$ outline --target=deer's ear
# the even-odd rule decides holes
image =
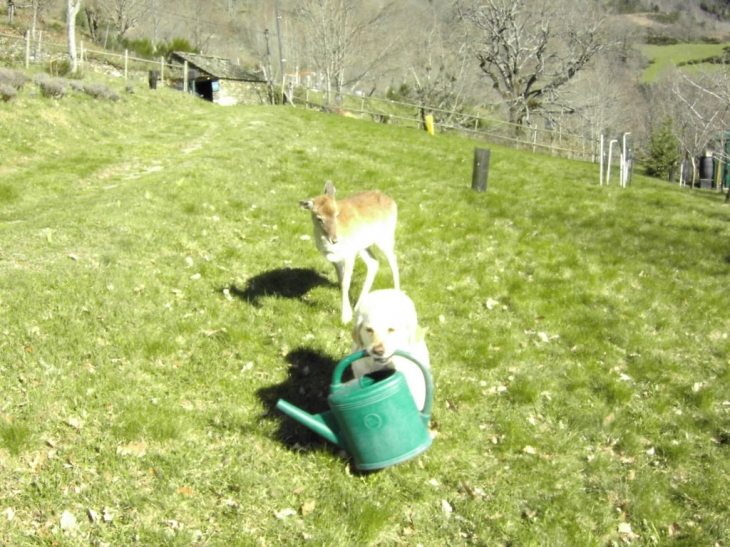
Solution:
[[[307,210],[312,210],[313,206],[313,200],[301,200],[299,203],[300,207]]]
[[[334,198],[336,190],[335,189],[334,185],[331,180],[327,180],[325,184],[324,193],[329,196]]]

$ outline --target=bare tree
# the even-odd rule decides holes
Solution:
[[[554,100],[558,91],[588,65],[593,58],[608,45],[602,31],[605,15],[596,7],[596,3],[579,0],[575,2],[563,2],[558,0],[482,0],[477,3],[467,0],[457,1],[457,8],[461,18],[475,34],[469,43],[482,71],[505,102],[508,109],[508,120],[515,125],[517,132],[529,121],[531,111],[543,108]]]
[[[145,10],[148,15],[150,24],[152,28],[152,43],[157,48],[160,40],[160,30],[162,22],[162,0],[147,0],[147,4]]]
[[[136,26],[140,19],[147,16],[147,3],[143,0],[97,0],[101,7],[106,18],[112,22],[116,31],[119,40],[123,39],[126,33]]]
[[[99,30],[102,23],[102,13],[97,0],[87,0],[87,1],[84,7],[84,12],[86,16],[89,32],[93,41],[100,44]]]
[[[327,94],[333,90],[338,93],[347,85],[355,85],[373,72],[388,54],[393,51],[400,38],[400,34],[384,32],[387,24],[394,15],[397,5],[394,1],[379,5],[372,3],[366,4],[357,0],[304,0],[296,3],[293,11],[300,29],[302,39],[299,50],[302,57],[308,59],[322,76]]]
[[[627,132],[631,134],[633,143],[645,142],[648,138],[649,133],[646,126],[646,108],[645,99],[636,83],[635,73],[615,56],[600,55],[594,62],[591,67],[584,70],[562,89],[556,92],[555,100],[537,113],[548,121],[554,132],[576,134],[586,139],[595,147],[602,135],[612,138]],[[593,152],[597,153],[598,149],[594,147]]]
[[[37,24],[39,19],[43,22],[43,16],[45,12],[48,8],[52,0],[31,0],[32,15],[31,26],[31,36],[35,37]]]
[[[67,16],[67,30],[69,54],[71,65],[71,72],[76,73],[78,69],[78,62],[76,50],[76,38],[75,40],[76,28],[75,19],[81,7],[82,0],[66,0]]]
[[[418,12],[412,6],[408,13],[411,25],[408,29],[409,38],[403,56],[406,61],[409,80],[413,82],[413,92],[418,103],[421,117],[425,128],[425,117],[429,111],[441,123],[461,122],[456,119],[463,114],[460,110],[466,99],[472,99],[469,95],[472,83],[472,77],[477,71],[473,69],[473,61],[464,43],[461,27],[452,24],[451,10],[432,4]]]
[[[668,91],[663,106],[666,112],[674,122],[673,127],[687,158],[692,164],[692,183],[696,182],[698,172],[697,159],[712,146],[712,142],[720,133],[725,132],[730,125],[730,92],[728,88],[730,81],[727,71],[712,73],[700,71],[693,74],[677,71],[668,76],[668,80],[663,82]],[[718,152],[724,156],[724,151],[719,150]],[[729,159],[723,156],[724,162]]]
[[[195,49],[202,52],[206,50],[208,44],[216,31],[220,29],[221,25],[213,25],[212,20],[215,13],[210,11],[209,6],[207,2],[193,2],[187,4],[187,8],[185,12],[186,29],[192,39],[192,44]]]

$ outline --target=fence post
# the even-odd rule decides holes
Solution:
[[[35,62],[38,63],[40,59],[41,55],[42,43],[42,37],[43,31],[39,29],[38,34],[38,38],[36,43],[36,47],[34,55]]]
[[[124,54],[124,76],[125,80],[127,80],[128,72],[128,51],[129,50],[125,49]]]
[[[184,59],[183,76],[183,91],[184,93],[188,93],[188,61]]]
[[[487,184],[489,164],[490,154],[490,149],[475,148],[472,184],[472,189],[476,191],[485,192],[487,189]]]
[[[164,86],[164,56],[160,56],[160,81],[163,86]]]
[[[604,136],[605,135],[601,134],[600,139],[600,160],[599,167],[600,171],[599,180],[599,185],[603,187],[604,171]]]
[[[30,46],[30,31],[26,29],[26,41],[25,62],[25,68],[27,69],[29,68]]]

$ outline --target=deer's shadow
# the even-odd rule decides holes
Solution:
[[[230,294],[260,308],[262,298],[269,296],[301,300],[313,288],[324,285],[337,286],[333,282],[312,269],[298,268],[282,268],[261,273],[249,279],[243,288],[233,285],[229,287]]]
[[[305,450],[326,446],[334,452],[338,452],[339,448],[326,441],[312,430],[277,409],[276,404],[281,398],[310,414],[318,414],[330,409],[327,400],[332,376],[338,361],[327,355],[309,348],[301,347],[291,351],[285,356],[289,365],[287,378],[282,383],[258,389],[257,394],[265,409],[262,418],[275,418],[279,421],[275,436],[278,441],[293,450]],[[343,377],[343,382],[352,374],[348,371]]]

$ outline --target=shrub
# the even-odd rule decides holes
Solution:
[[[60,98],[64,97],[68,83],[65,79],[59,78],[54,78],[44,75],[40,75],[35,78],[35,82],[40,88],[42,96],[49,98]]]
[[[183,38],[174,38],[170,43],[162,42],[157,45],[156,51],[157,55],[164,56],[169,59],[170,53],[174,51],[190,52],[194,53],[198,51],[193,47],[191,45],[187,39]]]
[[[0,83],[11,87],[15,90],[20,90],[28,80],[27,74],[18,70],[4,68],[0,68]]]
[[[132,51],[137,54],[149,58],[153,58],[155,55],[155,48],[150,39],[146,38],[138,39],[132,39],[124,38],[122,41],[122,45],[127,49]]]
[[[84,85],[81,81],[75,80],[71,80],[70,79],[69,84],[72,90],[78,92],[83,92],[84,90]]]
[[[51,75],[60,76],[65,76],[71,72],[71,62],[67,59],[60,60],[55,60],[50,63],[50,69]]]
[[[84,92],[97,99],[103,99],[115,101],[119,101],[121,97],[117,91],[102,83],[97,82],[84,85]]]
[[[679,41],[677,38],[668,36],[664,34],[656,34],[649,32],[646,39],[646,43],[650,45],[675,45],[679,43]]]
[[[411,89],[407,83],[401,83],[399,87],[396,88],[392,86],[387,89],[386,96],[389,100],[400,102],[406,102],[412,98],[412,93]]]
[[[17,92],[15,88],[5,83],[0,83],[0,99],[4,102],[8,102],[13,99],[17,96]]]

